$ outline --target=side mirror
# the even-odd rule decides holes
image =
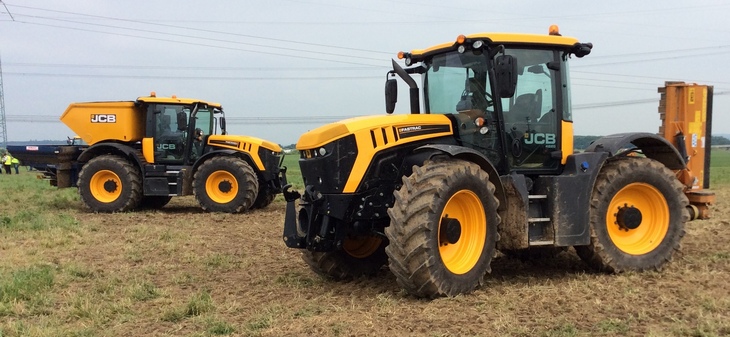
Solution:
[[[187,130],[187,114],[183,112],[178,112],[177,115],[177,128],[179,131],[183,131]]]
[[[385,89],[386,111],[387,114],[391,114],[394,112],[397,100],[397,79],[386,79]]]
[[[226,121],[225,117],[220,117],[221,133],[222,135],[226,135],[227,134],[226,129]]]
[[[592,43],[577,43],[573,46],[572,53],[577,56],[575,57],[581,58],[589,54],[590,54],[591,51],[593,47]]]
[[[495,60],[495,68],[496,72],[497,88],[499,96],[503,98],[508,98],[514,95],[517,82],[517,61],[512,55],[498,55]]]

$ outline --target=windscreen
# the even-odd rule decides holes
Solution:
[[[433,56],[431,60],[426,62],[428,69],[424,78],[424,89],[426,108],[427,113],[437,113],[441,114],[454,113],[462,110],[475,109],[486,111],[491,108],[491,88],[487,74],[487,58],[481,54],[477,55],[472,53],[462,54],[455,52]]]

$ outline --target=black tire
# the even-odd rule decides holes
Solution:
[[[245,212],[252,206],[259,188],[255,172],[247,162],[240,158],[220,156],[206,160],[194,174],[193,183],[193,190],[196,199],[204,211],[234,213]]]
[[[567,247],[553,247],[551,246],[541,247],[531,247],[523,249],[502,249],[501,252],[506,255],[510,257],[516,258],[522,261],[537,260],[543,260],[552,258],[556,256],[567,249]]]
[[[171,196],[144,196],[139,206],[140,209],[160,209],[167,205],[172,198]]]
[[[92,159],[82,167],[77,183],[81,199],[94,212],[123,212],[135,209],[140,203],[142,196],[142,187],[139,169],[127,160],[117,155],[103,155]]]
[[[687,209],[689,202],[683,191],[683,186],[672,172],[659,162],[648,158],[634,157],[620,159],[606,163],[600,172],[593,190],[590,209],[590,226],[591,240],[589,245],[575,247],[579,256],[593,268],[609,272],[658,270],[671,259],[674,253],[680,249],[680,242],[685,233],[684,224],[690,218]]]
[[[440,158],[414,167],[411,175],[403,178],[403,186],[394,193],[395,203],[389,211],[391,223],[384,231],[390,243],[386,250],[389,257],[389,266],[401,286],[412,295],[431,298],[469,293],[482,284],[485,274],[490,271],[490,264],[495,252],[499,219],[497,212],[499,201],[494,197],[495,187],[489,180],[488,174],[477,165],[467,161],[445,158]]]
[[[264,182],[259,182],[260,187],[256,199],[250,209],[262,209],[266,207],[271,204],[275,200],[276,194],[271,192],[267,187]]]
[[[360,277],[367,277],[375,275],[387,262],[388,258],[385,252],[387,241],[385,238],[374,236],[368,236],[351,239],[346,239],[341,250],[329,252],[319,252],[303,251],[302,259],[307,263],[314,272],[324,277],[339,281],[345,281]]]

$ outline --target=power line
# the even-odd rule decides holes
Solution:
[[[217,76],[191,76],[169,75],[138,75],[106,74],[81,74],[59,73],[41,73],[19,72],[9,72],[5,74],[17,76],[40,77],[80,78],[106,78],[129,79],[163,79],[186,80],[204,80],[227,81],[277,81],[284,80],[293,81],[297,80],[301,81],[318,80],[351,80],[374,79],[380,79],[384,76],[327,76],[305,77],[266,77],[262,76],[258,77],[246,77],[242,76],[236,77],[229,76],[225,77]]]
[[[7,6],[4,2],[0,0],[0,3],[2,3],[7,13],[10,17],[12,21],[16,21],[15,20],[12,14],[7,7]]]
[[[613,73],[597,72],[587,71],[582,71],[571,71],[571,73],[578,74],[590,74],[610,76],[621,77],[625,77],[645,79],[650,79],[661,80],[662,82],[668,79],[665,77],[648,76],[634,75],[621,74]],[[684,82],[708,83],[717,84],[726,84],[730,85],[730,82],[715,81],[703,80],[693,80],[688,80]],[[600,79],[593,79],[597,81],[603,81]],[[573,79],[574,77],[570,77]]]
[[[725,51],[712,53],[707,52],[700,54],[671,56],[642,59],[620,61],[599,63],[579,64],[572,67],[576,68],[580,68],[601,66],[621,64],[637,63],[659,61],[663,60],[680,59],[690,57],[696,57],[696,58],[709,56],[720,55],[730,53],[730,50]]]
[[[6,66],[23,67],[56,68],[81,68],[104,69],[136,69],[147,70],[151,69],[156,70],[194,70],[217,71],[215,70],[226,71],[236,70],[243,71],[333,71],[370,70],[374,68],[382,68],[385,66],[363,65],[359,67],[349,66],[345,66],[337,67],[333,66],[321,67],[261,67],[253,66],[249,67],[227,66],[181,66],[159,65],[131,65],[101,64],[79,64],[57,63],[9,63],[5,62]]]
[[[290,57],[294,58],[338,63],[359,65],[360,66],[364,65],[363,63],[344,61],[336,59],[330,59],[311,57],[306,56],[282,53],[267,52],[263,51],[239,48],[230,47],[207,44],[200,43],[196,43],[196,46],[201,47],[208,47],[220,49],[249,52],[270,55],[285,57]],[[34,22],[16,21],[17,22],[33,25],[45,26],[49,27],[73,30],[84,31],[103,34],[136,38],[157,41],[169,42],[183,44],[189,44],[189,42],[157,38],[127,34],[107,32],[98,31],[86,29],[54,25],[38,23]],[[356,57],[347,56],[347,58],[358,58]],[[371,59],[376,60],[380,61],[380,59]]]
[[[241,37],[270,41],[281,42],[311,46],[364,52],[386,54],[392,54],[388,52],[347,47],[290,40],[246,34],[196,28],[152,22],[128,19],[79,13],[45,9],[41,8],[17,5],[10,5],[16,7],[37,10],[58,13],[89,17],[101,19],[144,24],[163,27],[187,30],[200,32],[220,34]],[[63,21],[81,24],[89,24],[81,22],[47,17],[39,17],[46,19]],[[115,28],[129,29],[129,28],[110,26]],[[271,48],[279,48],[275,46],[265,46]],[[98,25],[101,26],[108,26],[106,25]]]
[[[332,53],[320,51],[315,51],[279,46],[273,46],[261,44],[242,42],[230,40],[211,38],[198,37],[190,35],[162,32],[131,28],[100,24],[91,24],[70,20],[54,19],[43,17],[24,15],[19,15],[25,17],[36,18],[79,24],[132,31],[136,32],[160,34],[161,35],[208,41],[228,43],[232,44],[266,48],[291,52],[309,53],[321,55],[372,60],[379,60],[381,59],[358,56],[353,56],[344,54]],[[97,31],[90,30],[88,31],[117,35],[128,36],[128,35]],[[250,52],[259,52],[255,50],[246,50]],[[59,26],[62,28],[71,28],[69,27]],[[169,41],[176,42],[174,40]]]

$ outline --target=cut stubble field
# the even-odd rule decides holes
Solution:
[[[269,208],[242,214],[204,213],[191,197],[174,198],[163,210],[97,215],[86,210],[73,189],[57,190],[38,180],[31,171],[16,175],[0,175],[0,188],[3,194],[0,216],[0,336],[326,336],[629,336],[730,336],[730,221],[730,185],[726,182],[714,187],[718,202],[712,209],[714,219],[687,223],[682,252],[660,272],[606,274],[590,270],[571,249],[553,259],[526,262],[498,255],[484,286],[472,294],[428,301],[416,299],[402,291],[386,267],[376,277],[343,283],[324,280],[309,270],[297,250],[286,248],[281,238],[285,205],[280,196]]]

